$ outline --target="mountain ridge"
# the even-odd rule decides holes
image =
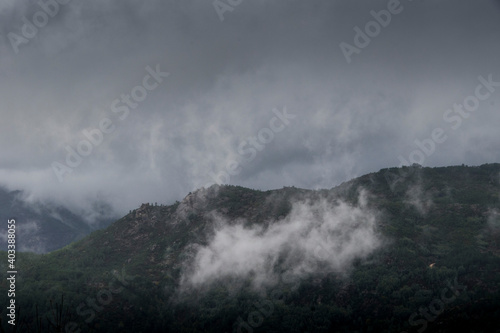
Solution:
[[[107,227],[61,249],[45,255],[18,254],[22,281],[19,299],[28,313],[34,313],[33,305],[59,299],[63,293],[71,315],[66,322],[75,322],[82,330],[139,332],[154,331],[243,331],[249,327],[254,331],[387,331],[416,330],[419,326],[438,332],[443,328],[466,327],[474,328],[469,322],[484,330],[490,327],[499,313],[500,285],[495,273],[500,262],[500,164],[488,164],[476,167],[457,166],[438,168],[407,167],[385,169],[362,176],[329,189],[308,190],[291,187],[266,191],[253,190],[231,185],[216,185],[192,192],[181,201],[169,206],[144,203]],[[437,303],[440,291],[449,284],[464,286],[451,304],[438,313],[439,321],[429,320],[418,310]],[[120,287],[123,291],[112,295],[113,301],[101,303],[103,310],[97,311],[86,303],[89,296],[117,289],[104,287],[120,271],[131,279]],[[274,312],[258,325],[247,316],[255,311],[254,305],[268,301],[273,292],[284,296],[273,302]]]
[[[26,193],[20,190],[12,191],[0,186],[0,217],[5,221],[13,218],[17,220],[17,242],[19,251],[29,251],[37,253],[46,253],[59,249],[73,241],[83,238],[93,230],[105,227],[112,222],[112,218],[102,218],[92,225],[82,217],[76,214],[68,208],[53,203],[31,202],[25,198]],[[7,230],[3,230],[0,239],[0,248],[7,249]]]

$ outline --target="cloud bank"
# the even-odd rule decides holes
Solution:
[[[227,169],[228,164],[240,157],[238,147],[260,133],[274,116],[273,109],[286,107],[296,118],[259,151],[255,158],[230,179],[229,183],[263,190],[292,185],[303,188],[329,188],[357,176],[400,164],[399,156],[406,158],[437,128],[442,128],[448,140],[437,145],[433,154],[425,157],[424,166],[473,165],[499,161],[500,90],[497,86],[475,111],[462,116],[453,111],[455,105],[475,93],[479,75],[500,82],[498,63],[500,48],[497,39],[500,29],[498,1],[400,1],[404,9],[348,63],[339,45],[343,42],[353,44],[356,26],[363,28],[374,19],[372,13],[387,9],[388,0],[360,1],[245,1],[225,14],[222,23],[212,1],[153,1],[114,0],[62,1],[57,12],[35,33],[27,28],[44,10],[37,1],[9,0],[0,4],[0,172],[0,184],[12,190],[26,190],[32,200],[52,201],[89,216],[98,216],[93,202],[105,200],[117,214],[123,214],[145,202],[173,203],[190,191],[215,181],[211,175]],[[51,167],[54,162],[66,164],[67,146],[76,151],[80,143],[107,118],[116,126],[61,183]],[[148,67],[171,73],[143,99],[139,86],[152,87],[155,80],[144,80]],[[9,38],[10,32],[27,38],[28,42],[20,44],[16,53]],[[130,109],[126,119],[121,119],[125,111],[112,111],[124,107]],[[452,130],[455,120],[461,118],[461,128]]]

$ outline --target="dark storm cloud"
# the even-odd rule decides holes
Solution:
[[[230,183],[264,189],[293,185],[303,187],[331,187],[352,177],[400,163],[398,155],[407,158],[417,147],[414,140],[427,141],[435,128],[442,128],[448,140],[435,145],[434,153],[425,156],[424,165],[475,164],[498,161],[498,130],[500,91],[495,91],[455,129],[443,117],[446,111],[475,92],[479,75],[500,82],[498,34],[500,30],[498,1],[400,1],[400,11],[348,62],[340,47],[342,42],[355,46],[356,26],[364,32],[367,23],[375,20],[371,11],[387,10],[391,1],[243,1],[225,13],[222,22],[211,1],[72,1],[60,5],[57,12],[25,42],[13,48],[9,32],[23,37],[23,25],[44,9],[35,1],[4,1],[0,6],[0,63],[1,137],[0,183],[10,188],[28,190],[30,200],[55,200],[76,209],[90,208],[97,195],[107,199],[121,214],[145,201],[171,202],[182,197],[189,191],[214,181],[212,176],[227,172],[228,164],[239,167],[230,177]],[[81,140],[88,140],[83,132],[97,129],[104,118],[110,119],[115,127],[112,133],[104,134],[101,143],[59,182],[52,167],[53,161],[66,165],[66,145],[76,150]],[[113,110],[112,105],[126,106],[121,95],[130,95],[148,74],[147,66],[170,74],[122,119]],[[262,136],[274,116],[273,109],[285,109],[296,117],[281,131],[274,133],[271,141],[259,145],[253,160],[237,149],[253,137]]]

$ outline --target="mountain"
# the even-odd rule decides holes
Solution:
[[[96,229],[102,228],[110,224],[114,220],[105,218],[91,225],[81,217],[75,214],[66,208],[55,204],[39,203],[28,203],[23,199],[24,193],[21,191],[8,191],[0,186],[0,217],[3,222],[13,218],[17,220],[17,243],[19,251],[29,251],[37,253],[43,253],[50,252],[63,247],[87,235]],[[0,235],[0,248],[7,249],[7,230],[5,227]],[[104,204],[103,209],[109,209]]]
[[[21,307],[16,327],[22,331],[109,332],[445,332],[457,331],[480,332],[500,332],[496,321],[500,313],[500,245],[500,164],[487,164],[477,167],[459,166],[428,168],[418,166],[385,169],[355,179],[328,190],[309,190],[292,187],[268,191],[259,191],[236,186],[215,186],[188,194],[182,201],[169,206],[145,203],[109,226],[63,248],[47,254],[17,253],[16,305]],[[8,329],[4,306],[1,315],[3,328]],[[7,280],[2,278],[1,287],[8,289]],[[8,271],[4,260],[2,270]]]

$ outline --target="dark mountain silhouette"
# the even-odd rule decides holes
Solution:
[[[457,166],[427,169],[419,166],[386,169],[357,178],[328,190],[308,190],[291,187],[269,191],[258,191],[236,186],[215,186],[190,193],[181,201],[169,206],[145,203],[108,227],[52,253],[42,255],[18,253],[18,289],[15,302],[22,307],[18,323],[25,331],[114,332],[448,332],[454,331],[498,332],[497,318],[500,314],[499,280],[500,248],[500,164],[488,164],[477,167]],[[1,317],[4,328],[6,314],[4,309]]]

